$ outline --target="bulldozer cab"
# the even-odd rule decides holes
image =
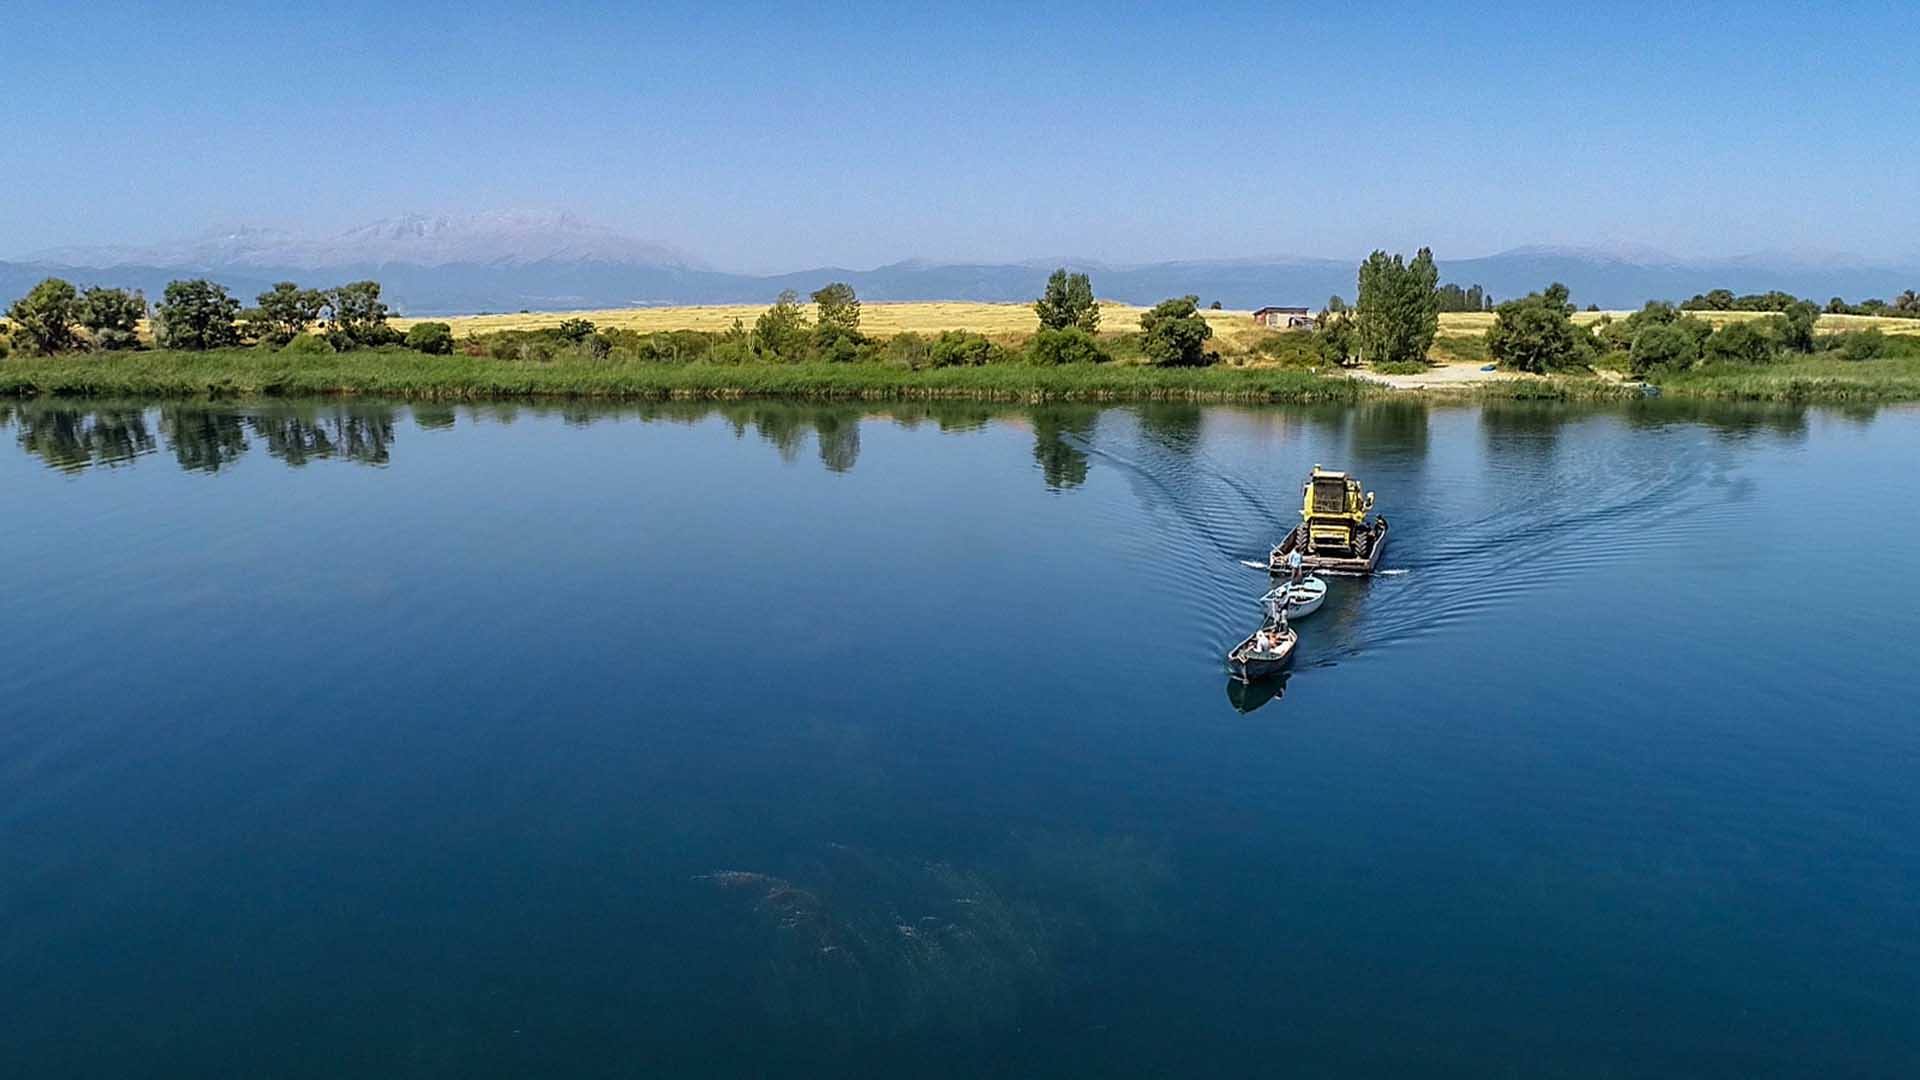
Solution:
[[[1366,515],[1373,506],[1373,494],[1363,492],[1359,481],[1342,472],[1325,470],[1316,464],[1304,487],[1302,515],[1305,526],[1307,547],[1310,552],[1348,556],[1358,551],[1361,534],[1367,530]]]

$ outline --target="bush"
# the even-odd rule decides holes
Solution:
[[[1311,332],[1288,331],[1262,333],[1252,341],[1250,352],[1256,357],[1282,365],[1293,366],[1314,366],[1325,362],[1316,334]]]
[[[1027,346],[1027,357],[1031,363],[1048,366],[1081,363],[1102,363],[1112,359],[1092,335],[1078,326],[1069,326],[1059,329],[1041,329],[1034,334]]]
[[[1190,295],[1164,301],[1140,316],[1144,351],[1152,362],[1161,366],[1207,366],[1219,360],[1217,354],[1207,351],[1205,345],[1212,335],[1212,328],[1199,313],[1197,296]]]
[[[452,355],[455,340],[450,324],[443,322],[421,322],[411,326],[406,333],[404,343],[410,349],[429,355]]]
[[[282,354],[296,357],[330,355],[337,352],[331,342],[324,336],[308,333],[302,333],[292,338],[279,350]]]
[[[168,348],[201,351],[238,344],[239,336],[235,321],[240,312],[240,303],[230,295],[225,287],[206,279],[175,280],[166,286],[162,302],[156,310],[156,341]]]
[[[931,364],[930,353],[930,342],[920,334],[909,331],[895,335],[879,345],[878,359],[882,362],[914,370],[918,370]]]
[[[1568,301],[1568,291],[1564,285],[1555,282],[1545,290],[1497,305],[1495,323],[1485,334],[1489,355],[1504,368],[1537,373],[1577,366],[1591,356],[1591,335],[1571,322],[1572,305]]]
[[[982,334],[961,330],[950,330],[942,333],[929,347],[929,359],[934,367],[965,366],[979,366],[1004,360],[1004,350]]]
[[[1673,321],[1650,323],[1633,336],[1630,351],[1630,369],[1633,374],[1643,376],[1656,368],[1683,370],[1693,365],[1700,357],[1699,347],[1693,336]]]
[[[48,355],[78,347],[80,340],[77,331],[80,303],[78,293],[70,283],[58,278],[48,278],[39,283],[24,297],[14,303],[8,311],[12,339],[25,351]]]
[[[1771,363],[1776,357],[1774,343],[1770,336],[1746,321],[1729,322],[1716,330],[1706,339],[1703,349],[1704,359],[1715,363],[1745,366],[1761,366]]]
[[[132,349],[138,346],[137,330],[139,322],[147,316],[147,304],[142,294],[115,288],[90,287],[81,294],[77,309],[79,321],[87,330],[95,349],[110,350]]]
[[[1828,336],[1822,343],[1827,349],[1837,352],[1843,360],[1858,362],[1879,358],[1888,352],[1887,336],[1875,327],[1861,330],[1844,332]]]

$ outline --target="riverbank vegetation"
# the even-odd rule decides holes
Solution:
[[[1638,392],[1641,383],[1713,397],[1889,399],[1920,394],[1906,361],[1920,356],[1920,336],[1887,332],[1920,327],[1902,315],[1855,316],[1852,310],[1920,311],[1910,292],[1888,302],[1816,304],[1780,293],[1735,297],[1721,289],[1678,305],[1654,300],[1633,313],[1581,312],[1560,283],[1496,305],[1481,288],[1441,285],[1430,250],[1410,258],[1377,250],[1359,267],[1355,305],[1332,296],[1307,331],[1272,329],[1185,295],[1144,310],[1099,302],[1088,275],[1057,270],[1032,305],[865,305],[846,283],[829,282],[804,299],[788,291],[766,309],[692,309],[735,313],[723,324],[655,328],[570,314],[527,318],[526,324],[482,331],[475,320],[395,320],[372,280],[315,290],[278,282],[247,308],[215,282],[198,279],[171,282],[156,306],[135,292],[48,279],[9,308],[0,347],[0,394],[380,394],[458,399],[489,396],[684,397],[768,396],[1098,401],[1128,399],[1341,401],[1382,391],[1347,377],[1351,370],[1412,377],[1395,384],[1497,397],[1607,397]],[[943,324],[937,332],[897,328],[902,309],[991,308],[994,332]],[[1511,376],[1448,377],[1443,388],[1418,378],[1435,364],[1489,363]]]

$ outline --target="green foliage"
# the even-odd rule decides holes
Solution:
[[[1769,319],[1768,331],[1783,350],[1804,354],[1813,352],[1815,347],[1815,326],[1819,316],[1819,309],[1808,301],[1795,301],[1785,307],[1784,312]]]
[[[1630,369],[1633,374],[1643,376],[1657,369],[1684,370],[1697,362],[1700,356],[1700,345],[1698,340],[1675,320],[1663,322],[1649,322],[1633,336],[1630,349]]]
[[[1545,290],[1497,305],[1495,324],[1487,331],[1486,340],[1490,357],[1506,369],[1538,373],[1578,366],[1591,357],[1593,350],[1589,336],[1570,321],[1574,306],[1568,302],[1568,290],[1561,283],[1554,283]]]
[[[450,323],[429,321],[414,324],[407,330],[404,342],[407,347],[416,351],[432,355],[451,355],[454,347],[454,337]]]
[[[1861,330],[1844,332],[1827,336],[1821,343],[1825,349],[1835,352],[1844,360],[1857,362],[1880,358],[1889,351],[1887,336],[1875,327]]]
[[[786,290],[780,294],[775,304],[757,319],[753,334],[756,350],[762,355],[787,363],[796,363],[806,359],[811,328],[793,290]]]
[[[1705,360],[1713,363],[1746,366],[1761,366],[1772,362],[1776,357],[1774,344],[1770,336],[1747,321],[1735,321],[1719,327],[1705,341],[1702,352]]]
[[[1358,276],[1359,297],[1353,316],[1354,345],[1361,360],[1374,364],[1425,361],[1438,328],[1437,271],[1430,250],[1422,247],[1411,262],[1403,262],[1401,257],[1376,250],[1361,264]]]
[[[1492,300],[1477,283],[1465,289],[1451,283],[1439,285],[1436,290],[1436,303],[1438,312],[1479,312],[1493,309]]]
[[[1056,329],[1042,328],[1033,335],[1026,350],[1029,361],[1034,364],[1047,366],[1078,363],[1103,363],[1112,359],[1094,335],[1077,325]]]
[[[1483,363],[1491,359],[1485,334],[1456,334],[1437,335],[1431,352],[1441,361]]]
[[[1089,276],[1083,273],[1069,273],[1064,267],[1051,273],[1042,297],[1036,301],[1034,308],[1043,330],[1058,330],[1075,327],[1089,334],[1097,332],[1100,321],[1100,306],[1095,300]]]
[[[333,355],[336,351],[331,342],[324,336],[308,333],[301,333],[281,347],[280,353],[287,356],[298,357],[324,356]]]
[[[881,347],[879,358],[882,362],[912,370],[918,370],[931,365],[930,341],[920,334],[911,331],[898,334],[884,342]]]
[[[980,366],[1003,361],[1006,352],[984,335],[965,330],[951,330],[941,333],[928,349],[929,362],[935,367]]]
[[[118,288],[90,287],[81,294],[77,307],[78,320],[86,329],[95,349],[112,350],[132,349],[138,346],[137,326],[147,315],[147,304],[143,294]]]
[[[1190,295],[1164,301],[1140,316],[1143,350],[1150,361],[1159,366],[1205,366],[1217,361],[1218,356],[1206,350],[1206,342],[1212,337],[1213,329],[1199,313],[1197,296]]]
[[[1331,305],[1318,319],[1313,336],[1316,348],[1322,360],[1330,365],[1345,366],[1353,361],[1357,347],[1352,320],[1343,307],[1337,313]],[[1336,303],[1340,298],[1334,297]]]
[[[168,349],[202,351],[238,344],[240,337],[235,321],[240,311],[240,303],[222,286],[205,278],[170,282],[164,290],[163,300],[156,310],[155,337],[157,343]]]
[[[858,339],[861,314],[861,305],[853,288],[845,283],[833,282],[809,295],[816,308],[816,332]]]
[[[40,282],[24,297],[14,303],[7,312],[13,342],[25,351],[48,356],[77,348],[80,343],[77,327],[80,315],[78,293],[70,283],[62,279],[50,277]]]
[[[1263,333],[1255,338],[1251,344],[1250,351],[1253,356],[1267,362],[1292,366],[1315,366],[1323,363],[1317,334],[1287,331]]]
[[[317,290],[299,288],[294,282],[278,282],[268,291],[257,295],[257,306],[246,313],[247,330],[250,336],[262,342],[282,347],[303,335],[319,318],[325,307],[325,297]]]
[[[569,318],[561,322],[555,329],[555,333],[561,338],[571,343],[579,344],[595,333],[596,327],[592,321],[584,318]]]
[[[387,325],[388,307],[380,298],[381,287],[378,282],[369,280],[345,284],[323,293],[326,334],[338,350],[394,343],[400,336]]]

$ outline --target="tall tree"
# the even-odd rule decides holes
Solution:
[[[1358,275],[1358,299],[1354,314],[1354,338],[1363,361],[1376,364],[1424,361],[1439,327],[1436,293],[1437,271],[1430,250],[1422,247],[1411,262],[1403,262],[1401,255],[1375,251],[1360,267]]]
[[[1100,307],[1095,299],[1088,274],[1070,273],[1063,267],[1050,274],[1043,296],[1033,305],[1042,328],[1054,330],[1076,327],[1088,333],[1097,332],[1100,320]]]
[[[855,359],[863,340],[859,332],[861,305],[853,288],[847,284],[835,281],[809,295],[816,307],[816,320],[814,330],[814,342],[820,356],[831,361],[845,362]]]
[[[240,304],[223,286],[206,279],[175,280],[166,286],[162,302],[156,310],[155,336],[158,342],[168,348],[199,351],[236,344],[239,338],[235,321],[240,311]]]
[[[11,336],[16,345],[32,352],[48,355],[76,348],[80,342],[76,327],[79,320],[79,297],[73,285],[62,279],[49,277],[41,282],[9,308],[7,316],[12,327]]]

